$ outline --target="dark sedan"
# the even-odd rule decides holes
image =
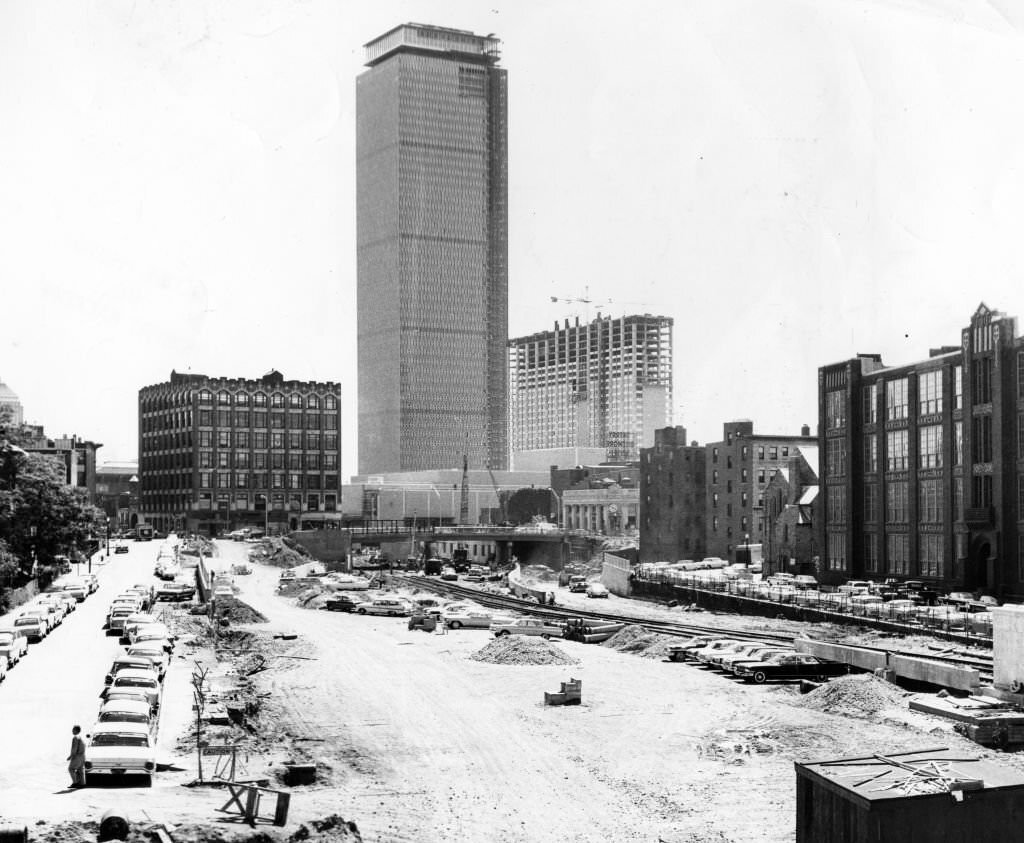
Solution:
[[[336,594],[324,603],[324,609],[331,611],[352,612],[356,610],[366,602],[359,597],[343,594]]]
[[[163,600],[172,602],[187,601],[191,600],[195,595],[196,591],[195,587],[183,582],[172,582],[161,585],[157,589],[155,595],[155,600],[159,601]]]
[[[797,654],[778,655],[768,660],[754,663],[742,663],[736,666],[735,674],[745,680],[760,684],[770,680],[795,680],[804,679],[821,680],[849,673],[849,666],[844,663],[828,661],[809,655],[797,653]]]

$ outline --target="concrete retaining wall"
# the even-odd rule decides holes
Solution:
[[[980,676],[977,670],[959,667],[927,659],[898,655],[885,651],[867,649],[854,646],[834,644],[807,639],[796,639],[793,644],[798,650],[822,658],[848,664],[866,671],[889,670],[898,678],[924,682],[946,688],[967,691],[976,691],[980,685]]]
[[[330,562],[342,560],[349,554],[351,546],[351,536],[348,530],[323,529],[315,530],[293,531],[289,535],[296,543],[306,549],[313,558],[325,562]],[[405,542],[403,552],[407,552],[410,542]]]
[[[39,583],[35,580],[31,580],[26,585],[16,589],[12,589],[3,594],[3,600],[0,604],[0,614],[4,609],[5,602],[7,610],[12,610],[26,603],[39,594]]]
[[[993,643],[994,685],[1001,689],[1008,689],[1014,681],[1024,682],[1024,605],[1006,605],[990,609],[993,620]]]
[[[873,671],[889,667],[887,653],[878,651],[868,650],[852,646],[833,644],[807,639],[796,639],[793,644],[798,651],[833,661],[845,663],[867,671]]]
[[[633,591],[630,578],[631,566],[629,560],[607,552],[603,556],[601,582],[608,588],[611,593],[624,597],[629,597]]]

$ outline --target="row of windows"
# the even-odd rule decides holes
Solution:
[[[942,467],[944,463],[943,440],[943,429],[941,425],[929,425],[918,428],[917,466],[922,469]],[[886,471],[906,471],[909,467],[909,431],[905,429],[886,431]],[[833,446],[832,442],[843,442],[842,438],[828,441],[826,460],[827,471],[830,476],[845,473],[846,456],[845,445]],[[878,456],[877,439],[872,433],[864,438],[864,471],[870,474],[878,471]],[[981,423],[980,428],[988,428],[988,439],[975,441],[975,449],[979,455],[988,454],[988,460],[975,459],[976,462],[991,461],[991,416],[981,416],[973,420],[988,419],[988,424]],[[953,424],[953,465],[961,465],[963,460],[963,446],[962,421]]]
[[[331,512],[337,511],[337,495],[331,494],[287,495],[283,493],[275,493],[270,496],[269,506],[270,510],[281,511],[287,509],[300,510],[304,503],[306,511],[319,511],[322,502],[324,511]],[[233,503],[235,510],[254,510],[260,512],[267,510],[268,506],[267,495],[257,494],[251,499],[248,494],[242,493],[232,495],[224,493],[216,494],[204,492],[199,495],[198,501],[200,509],[212,509],[215,503],[218,510],[227,511]]]
[[[327,454],[291,452],[287,454],[258,452],[253,453],[245,452],[225,452],[199,451],[198,468],[247,468],[263,469],[269,467],[273,469],[315,469],[336,470],[338,466],[338,455],[334,453]]]
[[[917,411],[920,416],[940,414],[943,410],[942,370],[937,369],[919,373],[918,379]],[[885,381],[886,401],[886,420],[906,419],[909,415],[909,379],[905,377]],[[830,428],[845,426],[845,409],[844,392],[826,393],[826,426]],[[863,413],[862,420],[865,424],[875,424],[878,420],[878,382],[863,387],[862,400]],[[976,403],[986,403],[990,398],[991,371],[982,367],[983,371],[977,374],[979,386],[975,389]],[[953,366],[953,409],[961,409],[963,394],[963,366]],[[990,396],[984,401],[978,400],[979,389],[983,396]]]
[[[224,390],[218,391],[215,396],[209,389],[202,389],[198,395],[199,404],[213,404],[215,398],[217,404],[222,406],[226,405],[247,406],[251,403],[257,407],[268,406],[268,397],[266,393],[258,392],[251,395],[244,392],[232,394]],[[312,409],[323,407],[329,410],[337,410],[338,400],[335,395],[328,395],[321,398],[314,394],[310,394],[305,397],[298,393],[292,393],[287,396],[287,406],[294,408],[300,408],[304,407]],[[269,406],[276,408],[286,407],[286,396],[279,392],[274,392],[269,397]]]
[[[283,429],[336,430],[338,426],[338,418],[335,414],[305,413],[274,411],[254,411],[204,410],[200,409],[197,418],[200,427],[237,428],[262,428]],[[142,432],[146,434],[164,430],[187,430],[193,428],[191,411],[183,411],[178,413],[143,417],[140,423]]]
[[[200,430],[198,434],[198,444],[200,448],[216,447],[224,449],[231,448],[246,449],[252,447],[259,449],[270,447],[277,449],[286,447],[290,450],[320,451],[321,445],[327,450],[338,450],[338,434],[327,434],[322,436],[319,432],[304,432],[294,430],[287,433],[281,432],[274,432],[239,430],[219,430],[215,432],[211,430]]]
[[[910,571],[910,536],[905,533],[890,533],[885,536],[887,573],[897,576],[907,576],[913,574],[928,577],[942,577],[945,558],[945,548],[943,535],[933,533],[921,533],[918,537],[918,572]],[[845,534],[833,533],[828,535],[828,566],[830,570],[842,571],[847,569]],[[863,552],[864,570],[868,573],[881,573],[878,534],[866,531],[863,535]]]
[[[296,472],[273,472],[269,474],[260,472],[217,472],[201,471],[199,475],[199,489],[217,488],[256,489],[270,488],[279,489],[322,489],[335,490],[339,487],[337,475],[304,474]]]

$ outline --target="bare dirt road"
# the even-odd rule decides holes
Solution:
[[[693,667],[631,656],[600,646],[558,642],[578,665],[523,666],[474,661],[468,657],[492,639],[486,630],[463,630],[445,635],[408,631],[405,619],[364,617],[306,609],[275,592],[279,570],[256,564],[252,575],[235,577],[239,597],[269,619],[238,631],[248,655],[223,648],[230,658],[263,660],[263,667],[247,679],[262,707],[235,735],[241,746],[239,777],[278,780],[286,762],[317,764],[319,779],[314,785],[293,787],[288,832],[304,821],[336,813],[357,823],[365,841],[560,841],[684,841],[688,843],[741,843],[794,839],[794,761],[945,745],[982,755],[938,721],[909,713],[894,692],[892,707],[857,720],[796,705],[802,699],[793,686],[751,687]],[[160,760],[172,768],[158,774],[153,788],[108,788],[62,793],[69,725],[93,715],[104,669],[115,644],[99,630],[103,589],[58,634],[15,670],[0,696],[0,820],[95,818],[108,806],[127,807],[141,821],[216,823],[222,791],[180,787],[196,776],[195,756],[188,750],[190,660],[211,658],[202,642],[179,646],[164,708]],[[108,594],[152,567],[146,545],[133,545],[132,555],[114,559],[106,573]],[[572,677],[583,681],[583,705],[545,708],[542,695]],[[248,554],[243,543],[218,542],[217,568],[227,569]]]

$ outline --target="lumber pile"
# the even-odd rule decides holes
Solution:
[[[560,692],[554,693],[544,692],[544,705],[579,705],[581,702],[581,695],[582,681],[570,678],[568,682],[561,683],[561,688]]]

